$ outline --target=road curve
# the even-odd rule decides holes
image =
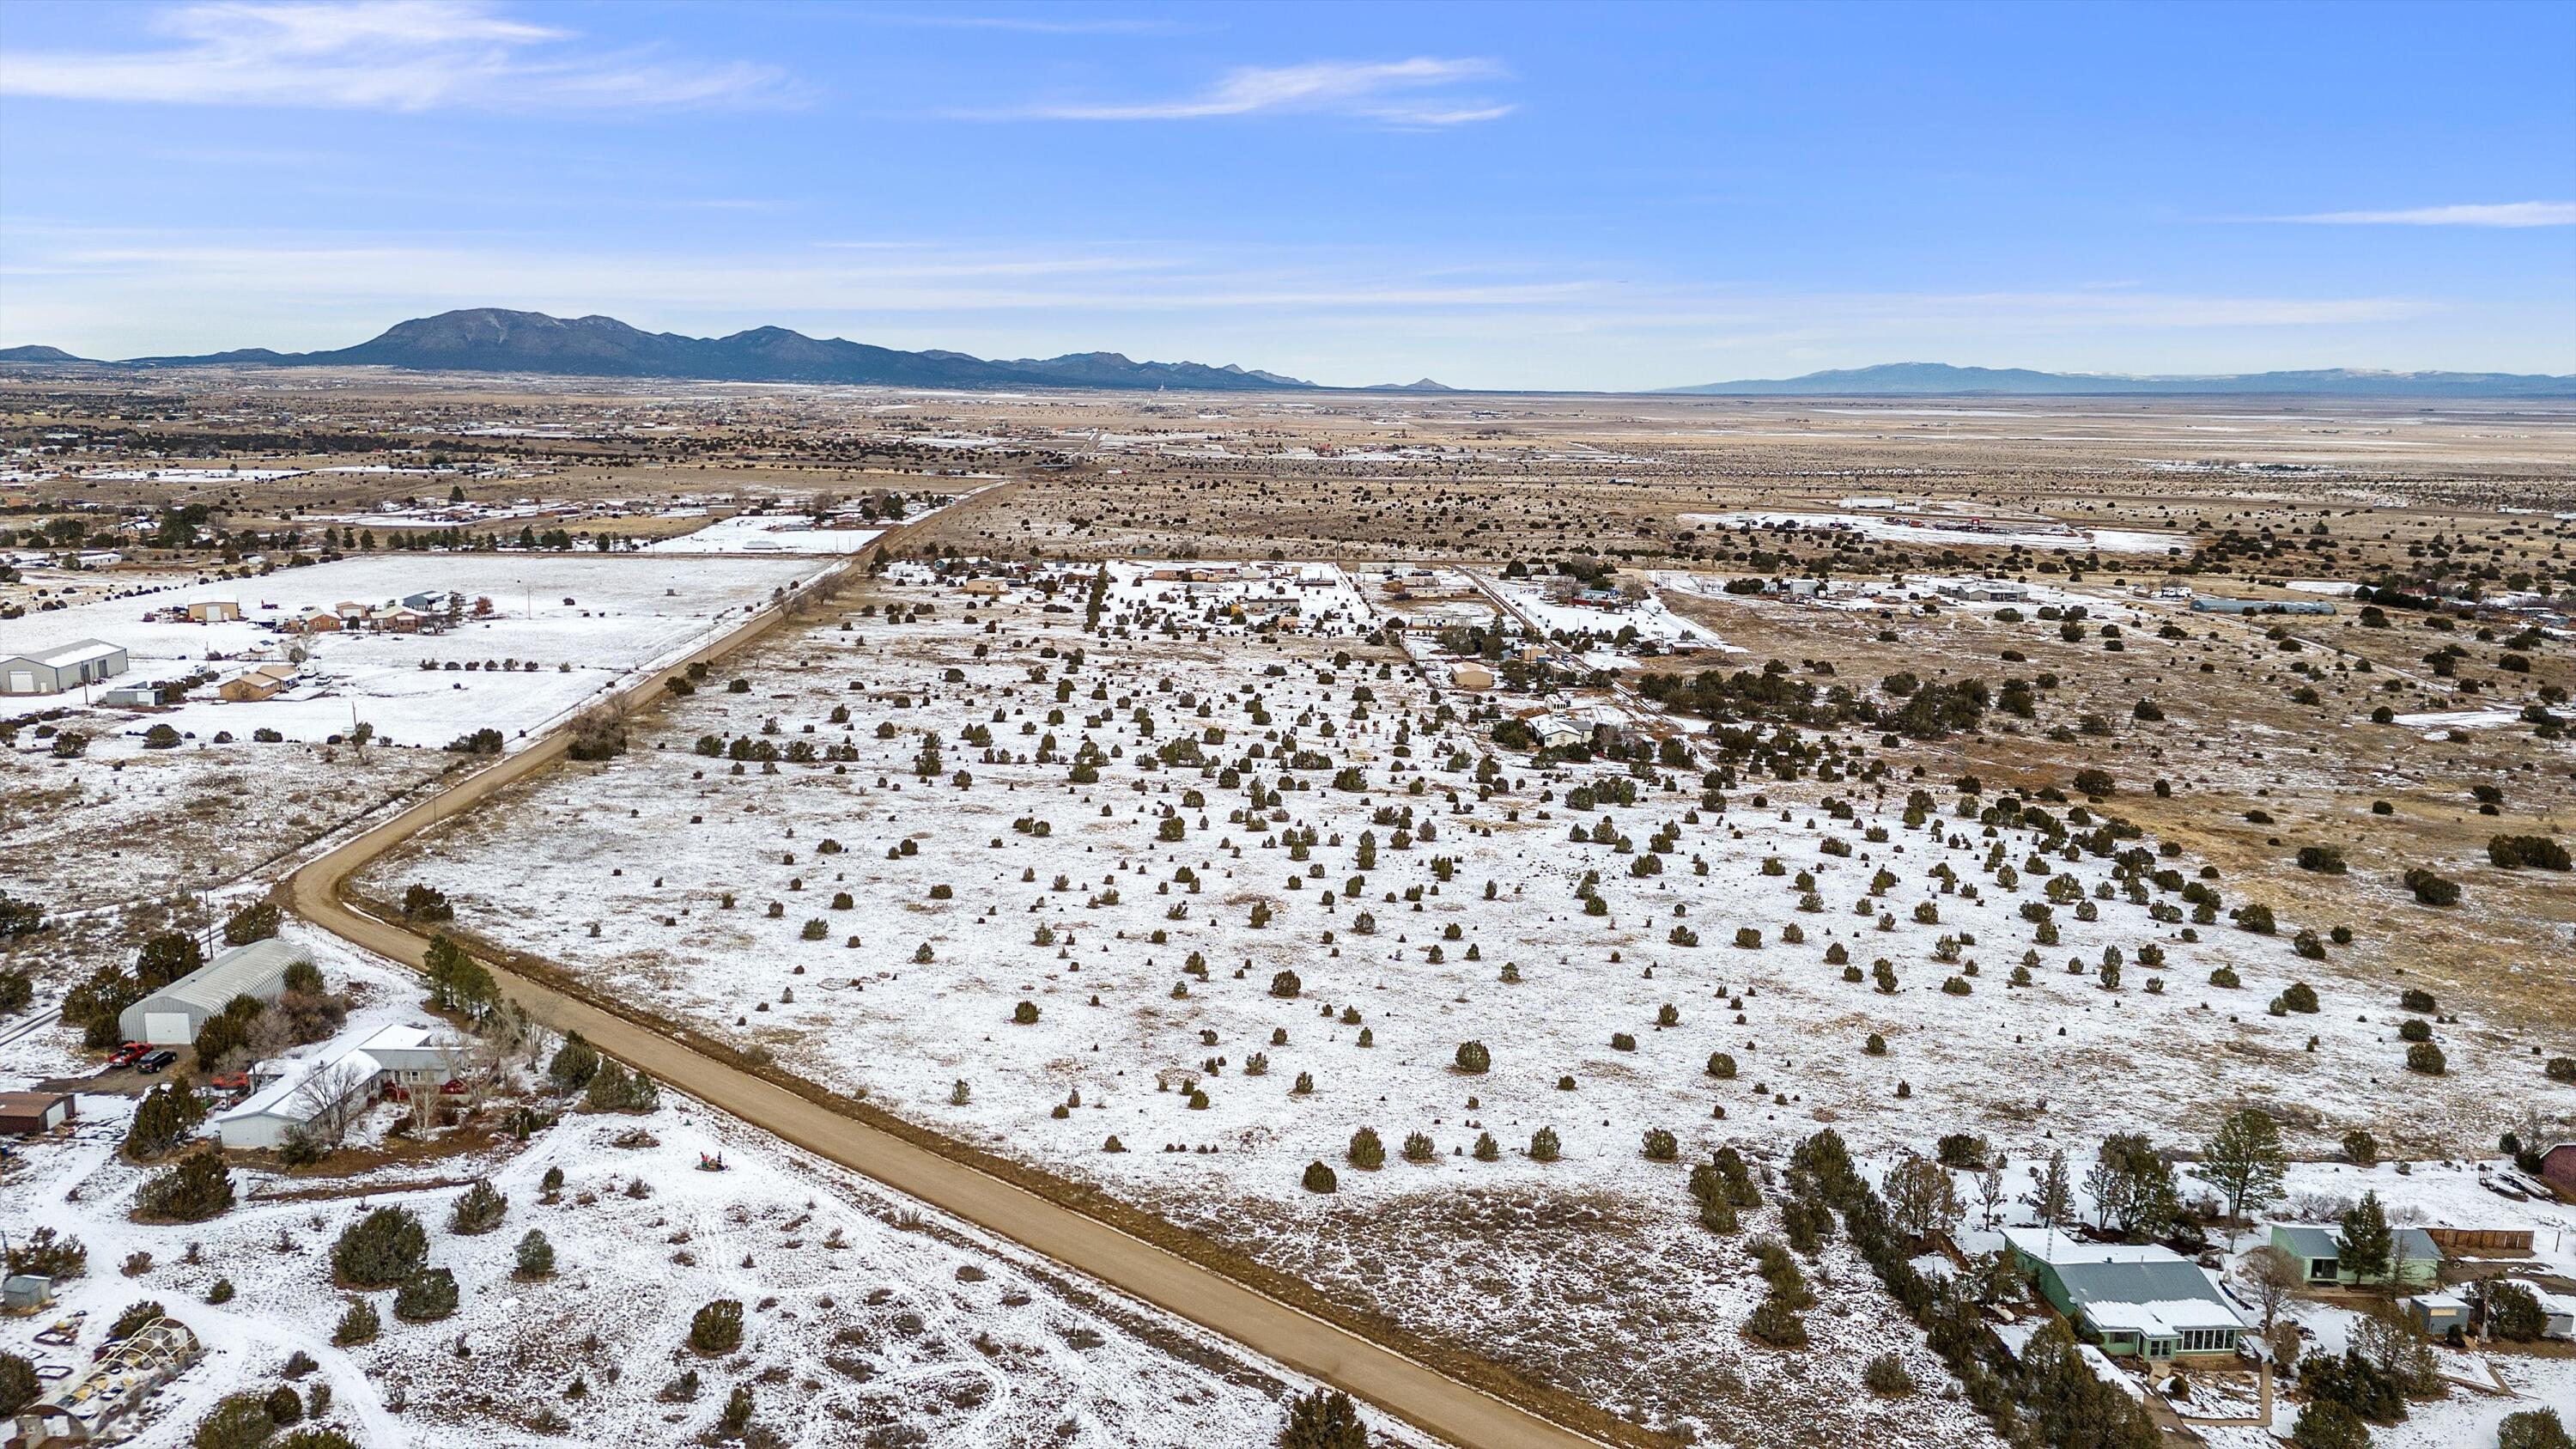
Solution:
[[[1237,1342],[1294,1370],[1339,1387],[1417,1428],[1468,1449],[1603,1449],[1604,1442],[1537,1416],[1410,1358],[1094,1218],[839,1113],[646,1027],[487,962],[504,995],[556,1030],[577,1031],[601,1049],[684,1093],[805,1149]],[[345,883],[379,855],[562,757],[569,737],[560,730],[325,852],[289,877],[288,904],[302,918],[370,952],[418,968],[428,941],[400,925],[362,913],[342,898]],[[632,688],[627,698],[647,701],[690,662],[714,659],[770,630],[785,615],[769,607],[739,628]]]

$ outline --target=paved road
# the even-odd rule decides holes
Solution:
[[[494,966],[493,973],[504,994],[556,1030],[577,1031],[601,1049],[687,1094],[799,1146],[1220,1334],[1301,1373],[1332,1383],[1425,1431],[1472,1449],[1600,1449],[1600,1444],[1114,1227],[840,1114],[635,1023]],[[568,737],[558,732],[330,850],[290,877],[291,906],[299,916],[371,952],[418,967],[427,941],[403,927],[354,910],[341,896],[344,883],[373,859],[428,827],[545,767],[562,754]],[[775,627],[780,614],[771,608],[691,657],[713,659]],[[686,660],[638,684],[637,698],[649,698]]]

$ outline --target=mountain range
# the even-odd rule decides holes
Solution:
[[[1139,362],[1115,352],[1080,352],[1051,358],[987,359],[949,350],[904,351],[766,326],[711,339],[646,332],[607,316],[559,318],[540,313],[478,307],[404,321],[365,343],[330,351],[283,353],[261,349],[95,362],[46,345],[0,349],[0,363],[154,369],[209,365],[296,367],[379,366],[416,370],[992,390],[1051,388],[1224,391],[1307,390],[1318,384],[1272,372],[1191,362]],[[2384,372],[2337,369],[2198,376],[2076,374],[1912,362],[1666,389],[1673,394],[1760,396],[2332,395],[2431,398],[2576,396],[2576,376],[2443,372]],[[1426,379],[1357,390],[1432,393],[1459,391]]]
[[[1676,394],[1766,396],[2115,395],[2324,395],[2447,398],[2470,397],[2560,397],[2576,395],[2576,376],[2445,372],[2392,372],[2334,369],[2197,376],[2132,376],[2060,373],[1911,362],[1812,373],[1792,378],[1725,382],[1663,390]]]
[[[1310,382],[1273,373],[1187,362],[1139,362],[1114,352],[1089,352],[1042,359],[989,360],[954,351],[902,351],[839,339],[815,339],[785,328],[761,327],[714,339],[646,332],[604,315],[567,319],[537,313],[485,308],[452,311],[399,323],[369,341],[332,351],[283,353],[257,348],[198,355],[137,358],[99,365],[144,369],[215,365],[297,368],[373,365],[418,370],[687,379],[704,381],[850,384],[990,390],[1047,387],[1248,391],[1314,387]],[[54,347],[0,349],[0,362],[64,364],[85,361]]]

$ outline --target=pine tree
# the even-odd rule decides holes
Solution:
[[[235,1195],[222,1154],[210,1145],[181,1160],[175,1167],[145,1183],[138,1195],[137,1208],[146,1217],[188,1222],[206,1221],[223,1213],[234,1204]]]
[[[205,1118],[205,1107],[183,1080],[171,1080],[155,1085],[140,1102],[123,1144],[128,1157],[142,1161],[159,1157],[183,1145]]]
[[[2353,1274],[2357,1283],[2386,1282],[2392,1277],[2394,1238],[2374,1189],[2366,1192],[2359,1203],[2340,1217],[2341,1231],[2337,1237],[2338,1261],[2342,1270]]]
[[[451,1230],[462,1235],[478,1235],[489,1232],[498,1227],[507,1211],[508,1199],[486,1179],[477,1179],[457,1201],[453,1209]]]
[[[2072,1188],[2067,1160],[2063,1148],[2053,1151],[2038,1182],[2038,1208],[2042,1224],[2053,1227],[2063,1225],[2070,1216]]]
[[[2281,1192],[2288,1161],[2277,1126],[2268,1113],[2248,1106],[2228,1115],[2204,1147],[2200,1175],[2227,1198],[2231,1221],[2243,1221],[2248,1210],[2258,1211]]]
[[[1319,1389],[1291,1400],[1287,1421],[1277,1441],[1279,1449],[1367,1449],[1368,1433],[1349,1397],[1338,1390]]]

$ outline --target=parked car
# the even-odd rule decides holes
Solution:
[[[237,1092],[247,1090],[252,1083],[248,1072],[237,1071],[214,1075],[209,1080],[209,1085],[220,1090]]]
[[[109,1055],[107,1065],[112,1068],[119,1068],[133,1065],[151,1049],[146,1044],[138,1042],[125,1042]]]
[[[146,1074],[157,1074],[177,1061],[178,1055],[175,1051],[165,1048],[153,1051],[141,1058],[136,1064],[139,1070]]]

